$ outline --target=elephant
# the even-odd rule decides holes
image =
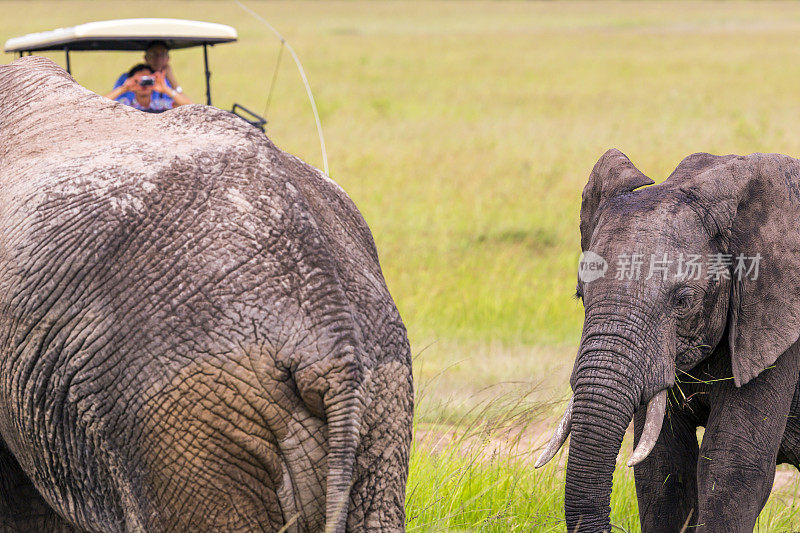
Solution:
[[[320,171],[278,148],[261,132],[226,111],[197,104],[159,114],[146,114],[91,93],[50,60],[32,55],[0,67],[0,528],[4,531],[347,531],[402,530],[413,412],[411,360],[406,330],[386,285],[370,229],[345,191]]]
[[[617,149],[608,150],[595,165],[583,190],[580,217],[580,239],[583,256],[600,266],[580,268],[576,296],[584,302],[584,324],[570,382],[572,395],[564,416],[535,466],[546,464],[571,434],[566,470],[564,507],[567,531],[593,532],[610,531],[610,498],[616,458],[629,422],[634,422],[634,449],[627,466],[633,466],[641,527],[644,532],[735,532],[752,531],[772,488],[777,463],[800,464],[800,244],[800,161],[778,154],[724,155],[697,153],[684,158],[667,179],[657,185]],[[637,256],[644,269],[635,275],[631,266]],[[697,428],[706,428],[699,445]]]

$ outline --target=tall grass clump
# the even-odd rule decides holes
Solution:
[[[552,404],[530,401],[534,389],[508,385],[508,391],[468,411],[457,422],[448,417],[439,422],[415,422],[406,503],[406,524],[408,531],[561,532],[565,531],[564,512],[564,489],[567,446],[541,470],[533,466],[556,421],[547,417],[554,410]],[[611,507],[612,530],[631,533],[641,532],[633,471],[624,465],[633,443],[630,431],[624,440],[614,479]],[[800,523],[799,488],[795,486],[773,492],[758,520],[755,532],[796,532]],[[424,410],[426,400],[423,396],[418,402]]]
[[[499,390],[495,397],[470,410],[455,424],[449,417],[440,422],[415,423],[406,506],[408,531],[563,531],[565,527],[563,509],[566,454],[562,451],[546,466],[537,470],[532,467],[552,425],[549,420],[543,422],[542,417],[552,412],[554,406],[545,402],[530,402],[536,388],[507,384],[505,394]],[[639,525],[632,472],[621,467],[615,475],[615,489],[612,501],[612,520],[628,531]],[[425,408],[423,396],[418,407]]]

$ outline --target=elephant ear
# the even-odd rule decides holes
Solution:
[[[602,204],[615,196],[629,192],[639,187],[655,183],[635,167],[631,161],[620,151],[616,149],[609,149],[596,163],[589,177],[588,182],[583,191],[580,219],[581,243],[582,251],[587,251]]]
[[[774,363],[778,357],[795,343],[800,335],[800,243],[800,231],[796,225],[800,215],[800,162],[786,156],[755,154],[746,157],[726,156],[683,182],[681,189],[704,206],[708,222],[704,224],[714,238],[718,238],[730,256],[731,295],[728,317],[728,340],[734,380],[737,386],[744,385]],[[737,271],[741,256],[743,269]]]

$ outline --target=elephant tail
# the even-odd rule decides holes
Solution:
[[[360,443],[361,425],[364,404],[362,383],[360,379],[326,406],[329,450],[327,462],[328,466],[326,493],[326,533],[341,533],[345,531],[350,502],[350,495],[355,475],[355,465],[356,453]]]
[[[296,371],[295,380],[301,397],[310,410],[326,421],[328,450],[325,492],[325,533],[341,533],[345,532],[349,510],[351,489],[355,479],[356,455],[361,442],[362,420],[365,400],[364,374],[360,344],[353,333],[342,335],[342,329],[334,328],[336,332],[328,337],[328,347],[323,358]],[[351,323],[352,318],[348,317],[338,323]]]

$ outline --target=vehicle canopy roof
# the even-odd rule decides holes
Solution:
[[[54,30],[29,34],[7,40],[5,44],[5,52],[31,52],[51,50],[61,50],[78,51],[145,50],[148,44],[154,41],[164,41],[169,49],[184,48],[237,41],[238,36],[236,30],[230,26],[214,23],[178,19],[158,18],[138,18],[91,22],[67,28],[59,28]]]

